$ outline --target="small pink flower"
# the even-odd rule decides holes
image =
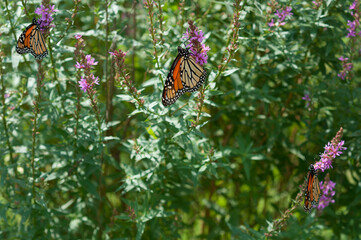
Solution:
[[[82,35],[80,34],[75,34],[74,38],[75,37],[77,39],[83,38],[82,37]]]
[[[275,26],[274,19],[270,19],[272,20],[268,23],[269,27],[271,27]]]
[[[79,82],[78,80],[79,86],[80,87],[82,91],[86,92],[90,87],[90,86],[86,80],[85,78],[81,77],[81,79]]]
[[[90,56],[92,55],[88,54],[90,55],[86,55],[86,57],[85,57],[87,61],[87,65],[90,66],[96,65],[99,63],[94,61],[96,60]]]
[[[76,62],[75,68],[76,66],[77,69],[81,69],[85,67],[84,65],[79,63],[80,62]]]

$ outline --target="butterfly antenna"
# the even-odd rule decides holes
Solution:
[[[187,39],[183,41],[181,45],[183,44],[186,49],[187,47],[187,45],[185,43],[190,40],[190,37],[188,38]]]

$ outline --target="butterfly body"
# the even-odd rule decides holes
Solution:
[[[181,47],[178,47],[178,54],[172,65],[169,73],[166,80],[162,96],[162,102],[165,107],[172,104],[182,95],[186,92],[193,92],[199,89],[202,84],[205,82],[206,72],[201,65],[197,63],[195,58],[190,54],[189,49],[185,49]]]
[[[309,170],[307,178],[307,184],[305,192],[305,195],[304,208],[306,212],[310,212],[313,207],[317,207],[319,200],[321,191],[320,190],[319,181],[317,175],[317,170],[315,170],[313,165],[311,163]]]
[[[20,36],[18,40],[16,48],[16,52],[20,54],[29,53],[30,53],[37,59],[41,59],[45,57],[48,53],[43,35],[41,34],[39,24],[35,18],[33,18],[32,24],[29,25],[23,32]]]

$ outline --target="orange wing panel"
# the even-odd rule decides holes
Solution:
[[[183,87],[180,76],[180,66],[181,62],[183,59],[184,58],[180,58],[175,67],[173,73],[173,78],[175,82],[174,83],[174,87],[176,92],[180,89],[184,88]]]
[[[30,35],[32,31],[36,26],[35,24],[34,26],[33,26],[28,29],[27,30],[25,34],[25,42],[24,40],[25,47],[31,48],[30,47]]]

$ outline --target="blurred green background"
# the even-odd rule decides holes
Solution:
[[[29,54],[22,56],[15,52],[17,38],[35,15],[33,11],[41,5],[40,1],[15,1],[5,0],[1,2],[0,19],[2,62],[1,86],[2,92],[0,135],[0,237],[8,239],[262,239],[285,210],[290,208],[306,176],[309,165],[319,159],[325,145],[333,138],[340,127],[344,127],[345,153],[338,157],[329,171],[331,180],[336,182],[335,202],[320,212],[305,213],[302,206],[298,207],[282,228],[273,233],[274,238],[295,239],[361,239],[360,183],[361,106],[360,97],[360,37],[346,38],[348,21],[356,21],[349,8],[353,1],[323,0],[318,10],[311,1],[267,1],[242,1],[235,53],[231,57],[227,50],[231,42],[235,9],[233,1],[154,1],[153,8],[146,8],[143,1],[51,1],[59,11],[54,14],[55,27],[51,29],[48,45],[49,56],[42,61],[45,73],[39,104],[36,140],[33,144],[34,102],[38,95],[36,84],[38,65],[34,57]],[[161,100],[164,82],[188,25],[187,20],[193,20],[196,26],[206,34],[205,44],[211,48],[205,68],[209,74],[201,93],[185,94],[173,106],[163,107]],[[76,120],[78,80],[74,57],[75,34],[82,34],[86,44],[84,50],[99,62],[94,71],[102,83],[96,88],[102,126],[100,145],[96,117],[86,95],[82,91],[80,117]],[[116,82],[117,70],[109,52],[117,49],[127,52],[126,60],[127,70],[145,103],[143,109],[133,102],[129,91]],[[285,18],[285,25],[269,27],[270,20],[276,17],[274,10],[292,6],[292,15]],[[340,56],[349,58],[354,67],[345,81],[336,75],[343,70]],[[150,16],[153,22],[157,44],[152,44]],[[200,103],[200,96],[205,98],[200,112],[197,107]],[[30,166],[34,147],[34,172]],[[310,96],[310,102],[301,99],[306,95]]]

